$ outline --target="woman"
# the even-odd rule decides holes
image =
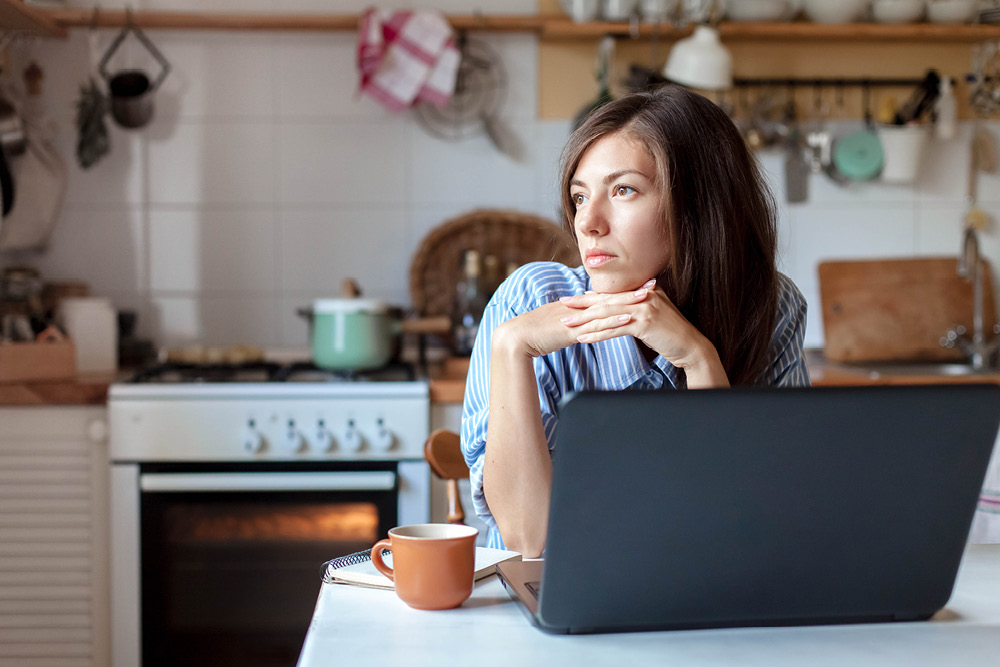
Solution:
[[[550,261],[522,266],[501,285],[485,310],[472,357],[463,410],[462,447],[471,471],[474,508],[490,528],[489,546],[518,550],[526,557],[538,556],[544,549],[552,468],[551,455],[560,399],[569,392],[586,389],[672,389],[750,385],[792,386],[809,384],[802,351],[806,304],[796,287],[775,268],[776,225],[773,203],[755,162],[731,120],[710,100],[670,84],[652,92],[629,95],[599,109],[570,137],[562,159],[562,205],[565,218],[579,245],[583,266],[573,269]]]

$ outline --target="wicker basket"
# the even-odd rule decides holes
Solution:
[[[463,277],[463,255],[466,250],[476,249],[483,258],[491,255],[497,259],[502,277],[509,264],[521,265],[531,261],[556,261],[572,266],[579,266],[580,260],[578,249],[570,233],[553,221],[543,217],[506,210],[479,209],[446,221],[427,235],[415,254],[410,266],[410,293],[414,308],[422,316],[434,316],[445,315],[453,319],[457,301],[456,290]]]

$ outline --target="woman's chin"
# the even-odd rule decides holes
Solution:
[[[631,291],[639,289],[648,279],[635,279],[627,277],[610,275],[597,271],[593,272],[587,271],[591,279],[591,288],[594,292],[609,294]]]

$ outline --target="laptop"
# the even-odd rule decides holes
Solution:
[[[553,633],[587,633],[723,627],[926,620],[948,602],[1000,423],[1000,387],[989,384],[651,391],[581,392],[563,401],[557,430],[545,560],[502,563],[497,568],[502,582],[537,627]]]

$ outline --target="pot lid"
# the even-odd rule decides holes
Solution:
[[[313,308],[313,315],[337,313],[355,313],[360,312],[378,314],[385,314],[388,310],[388,306],[385,302],[374,299],[348,298],[334,298],[332,299],[321,299],[314,301]]]

